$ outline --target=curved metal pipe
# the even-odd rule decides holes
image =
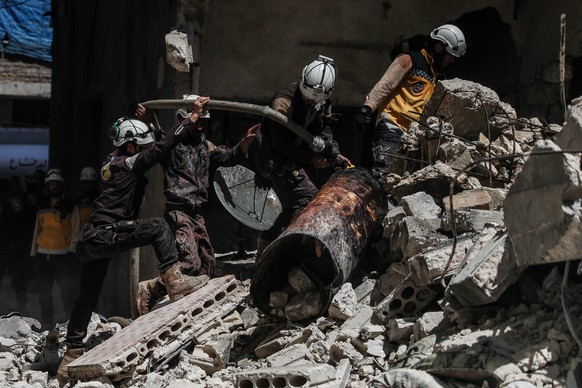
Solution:
[[[206,106],[210,109],[214,109],[251,114],[267,117],[290,130],[303,140],[310,145],[314,143],[314,136],[301,126],[284,115],[267,106],[238,102],[210,99]],[[192,100],[172,99],[163,99],[159,100],[152,100],[140,103],[145,107],[149,109],[166,109],[191,108],[193,103]]]

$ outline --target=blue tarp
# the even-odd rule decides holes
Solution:
[[[17,54],[50,62],[52,59],[51,49],[53,33],[50,14],[51,8],[51,0],[0,0],[0,39],[1,41],[7,34],[9,42],[5,49],[3,44],[0,42],[0,51],[4,51],[8,54]]]

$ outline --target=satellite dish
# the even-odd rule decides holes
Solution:
[[[273,224],[275,220],[282,210],[282,206],[279,199],[272,188],[267,191],[256,186],[254,179],[255,173],[244,166],[237,165],[232,167],[219,167],[215,173],[213,183],[215,191],[221,203],[228,212],[239,221],[250,228],[261,231],[269,229]]]

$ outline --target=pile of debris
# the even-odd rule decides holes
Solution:
[[[382,220],[382,237],[369,248],[360,266],[341,285],[331,288],[325,312],[309,319],[287,311],[287,295],[281,303],[274,294],[265,307],[259,309],[251,296],[251,281],[240,273],[215,278],[205,287],[179,301],[159,304],[152,312],[129,323],[93,315],[85,355],[69,365],[69,372],[78,387],[295,387],[341,388],[388,387],[543,387],[582,386],[582,310],[579,306],[582,286],[570,261],[580,259],[582,240],[582,179],[580,156],[582,149],[582,98],[572,101],[565,126],[544,125],[537,119],[521,119],[489,89],[465,80],[441,81],[423,117],[407,132],[406,149],[410,160],[430,161],[421,167],[407,163],[405,174],[388,176],[390,199],[394,205]],[[0,384],[22,387],[58,387],[54,373],[62,347],[65,326],[58,326],[56,334],[37,333],[30,319],[14,316],[0,319]],[[286,280],[297,292],[312,291],[315,280],[293,265]],[[320,311],[323,298],[302,298],[301,311]],[[272,313],[280,305],[286,307],[283,314]],[[253,283],[267,280],[255,275]],[[339,255],[332,248],[326,254]]]

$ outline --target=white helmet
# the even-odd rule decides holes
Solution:
[[[109,136],[113,141],[114,147],[119,147],[127,142],[134,142],[139,145],[143,145],[152,143],[155,141],[152,130],[143,122],[136,119],[132,119],[124,117],[117,120],[110,128]]]
[[[177,116],[180,121],[189,117],[193,111],[193,108],[179,108],[176,113]],[[194,101],[200,96],[193,94],[184,94],[182,99],[185,100],[190,100]],[[204,111],[200,117],[198,118],[205,118],[209,119],[210,115],[209,111]]]
[[[467,47],[464,35],[462,31],[456,26],[451,24],[446,24],[437,28],[430,33],[430,38],[438,40],[446,44],[446,49],[448,53],[456,57],[460,57],[465,54],[466,48]]]
[[[58,168],[53,168],[48,171],[46,176],[45,179],[45,183],[52,181],[64,182],[63,176],[61,170]]]
[[[97,173],[95,169],[91,167],[86,167],[81,170],[81,171],[79,179],[81,181],[97,181]]]
[[[304,67],[300,83],[300,89],[304,97],[317,102],[320,103],[326,100],[330,95],[334,87],[336,78],[336,66],[331,58],[319,55],[317,60]]]

